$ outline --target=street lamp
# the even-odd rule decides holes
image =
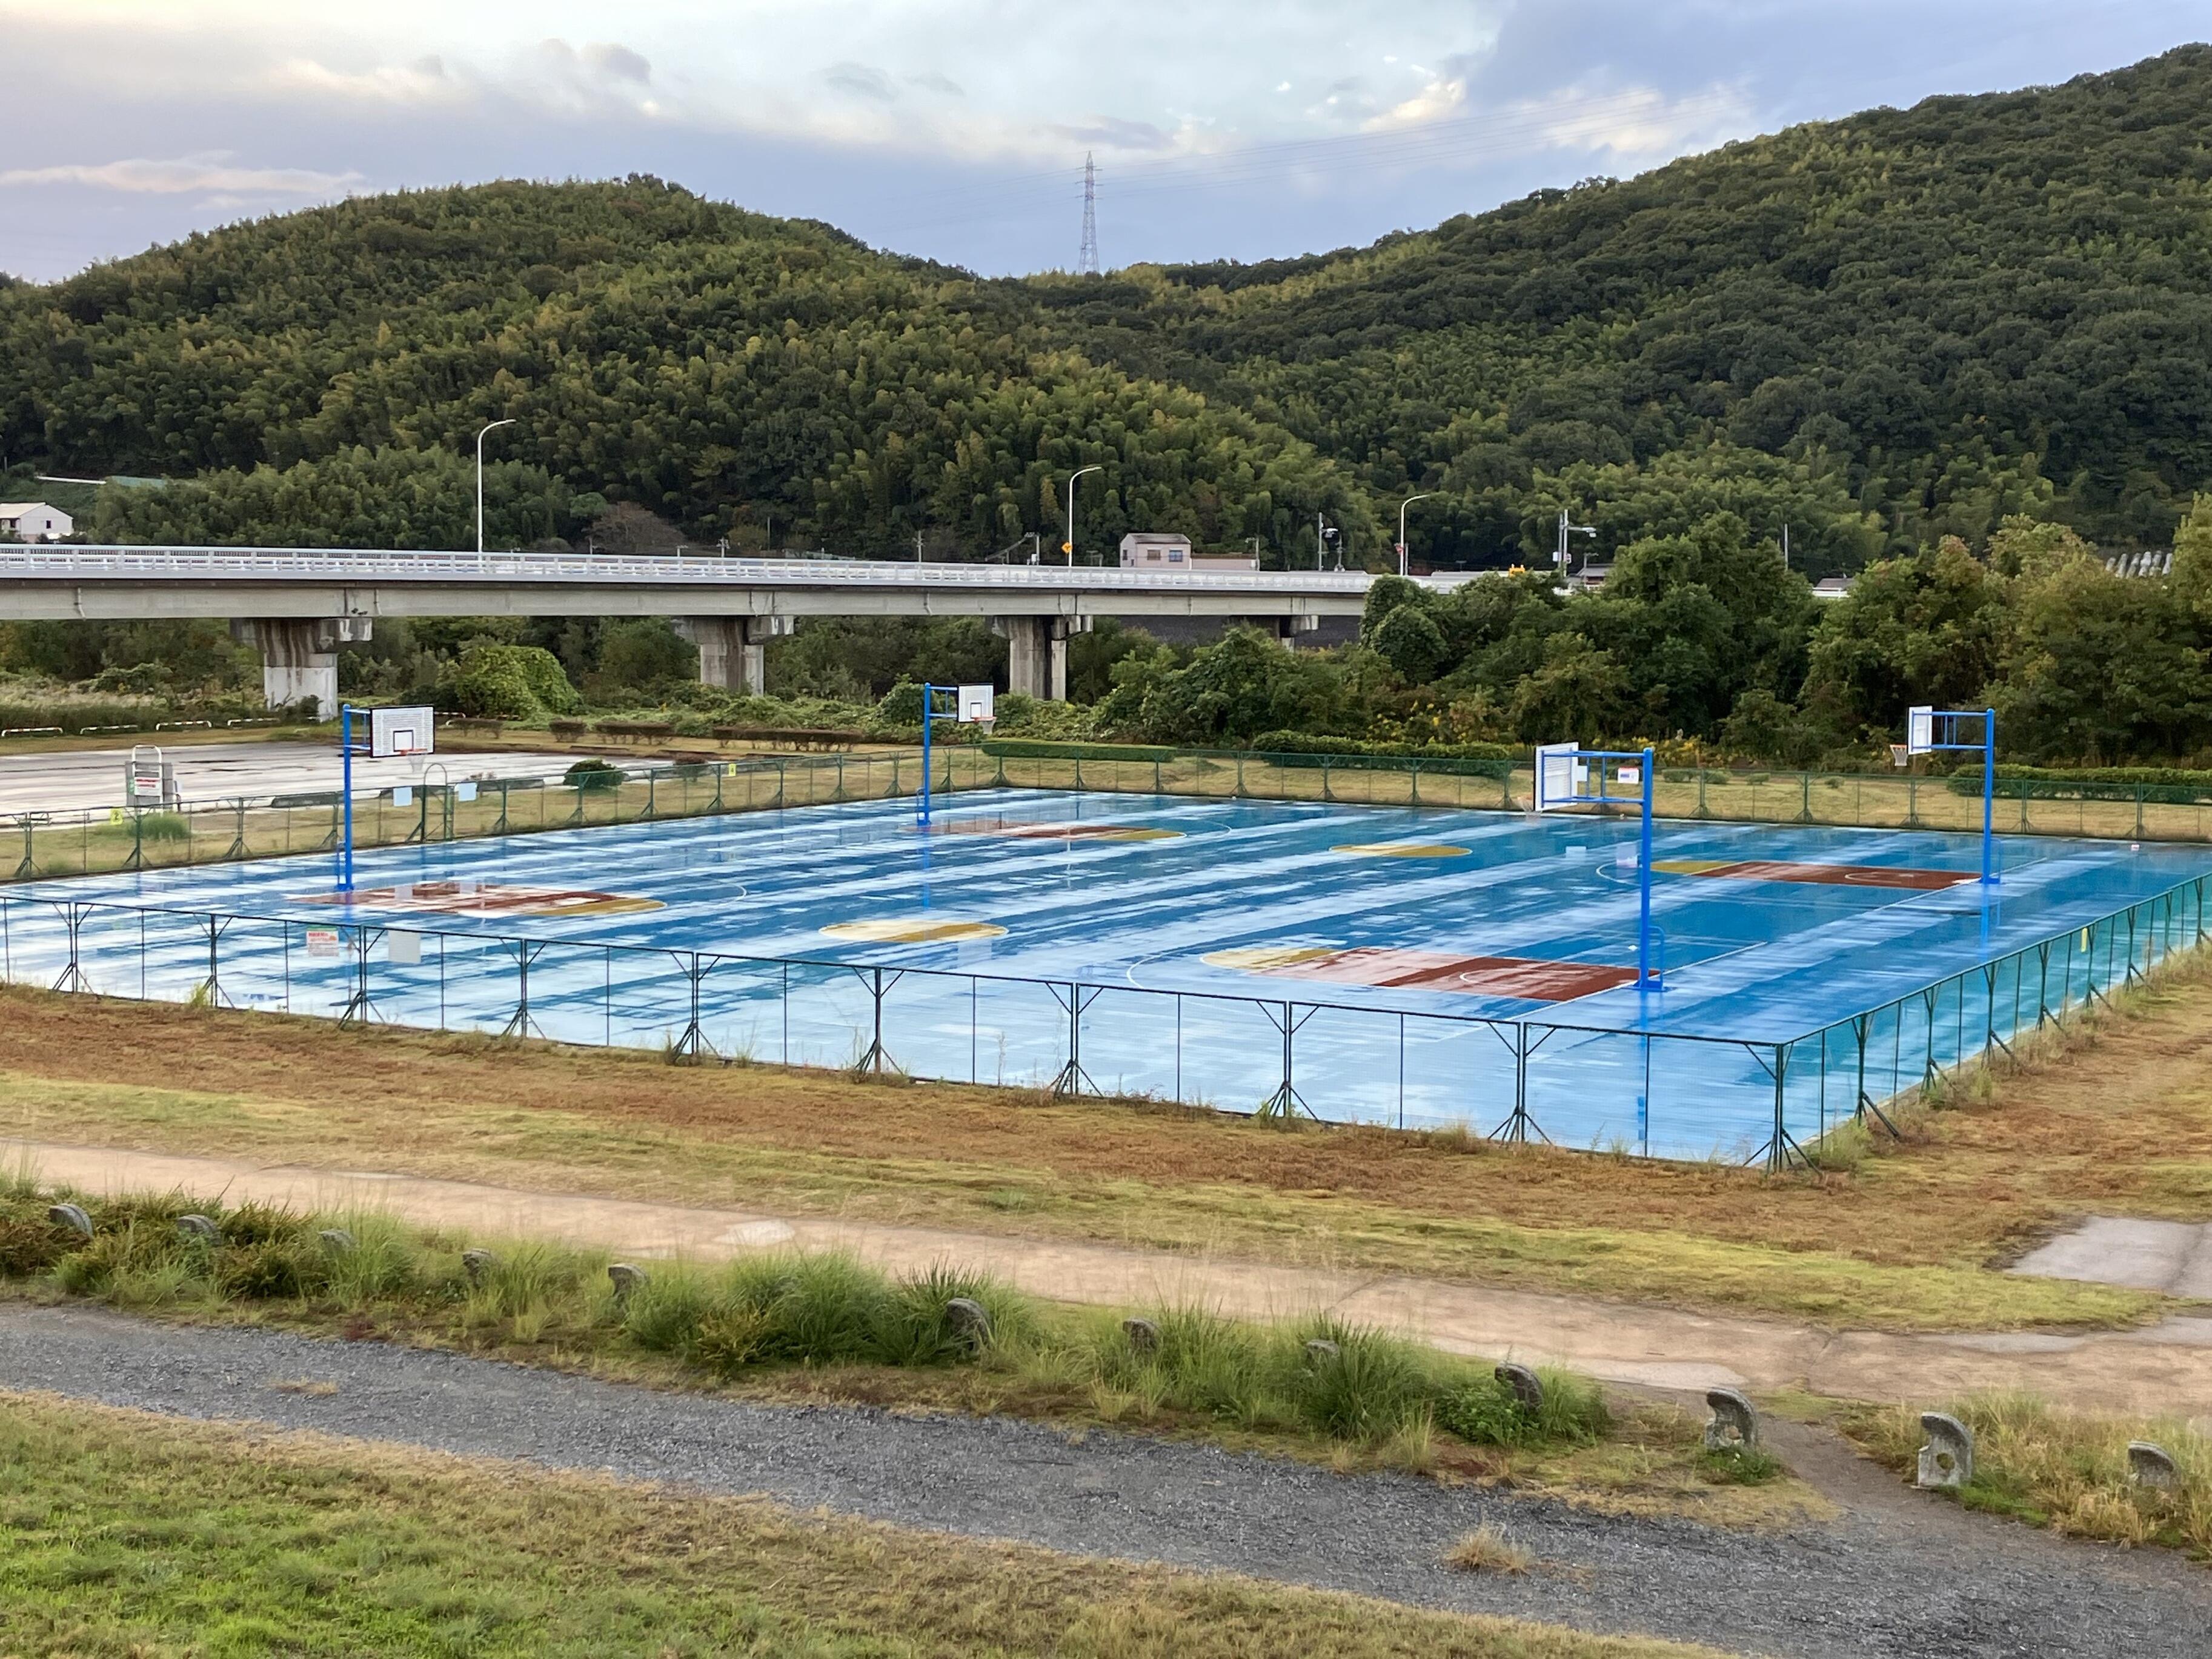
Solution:
[[[1400,533],[1397,543],[1400,576],[1403,578],[1409,574],[1407,540],[1407,509],[1415,501],[1431,498],[1438,492],[1426,492],[1409,496],[1401,503],[1400,517]]]
[[[1570,537],[1575,535],[1583,535],[1595,538],[1597,533],[1595,527],[1574,524],[1570,511],[1562,511],[1559,516],[1558,540],[1555,553],[1555,566],[1564,580],[1571,558]]]
[[[1087,473],[1103,471],[1103,465],[1094,465],[1081,468],[1071,474],[1067,483],[1066,538],[1064,546],[1066,564],[1072,568],[1075,532],[1074,502],[1076,481]]]
[[[484,551],[483,471],[483,439],[489,431],[506,425],[517,423],[514,417],[493,422],[481,429],[477,435],[477,550],[480,555]]]

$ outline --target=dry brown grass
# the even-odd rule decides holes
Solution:
[[[1443,1553],[1444,1564],[1455,1571],[1518,1576],[1526,1573],[1535,1563],[1533,1553],[1509,1539],[1492,1524],[1486,1523],[1460,1537]]]
[[[1904,1146],[1880,1142],[1854,1171],[1778,1179],[1717,1165],[1648,1163],[1364,1128],[1292,1130],[1182,1109],[1067,1102],[965,1085],[893,1086],[772,1067],[672,1068],[649,1056],[9,991],[0,993],[0,1128],[29,1138],[395,1170],[563,1191],[589,1191],[1239,1253],[1285,1261],[1365,1265],[1660,1300],[1759,1307],[1845,1322],[2109,1322],[2142,1316],[2148,1298],[1989,1273],[2078,1214],[2100,1211],[2199,1219],[2212,1215],[2212,968],[2189,963],[2124,1000],[2124,1012],[2047,1041],[2041,1065],[1908,1121]]]

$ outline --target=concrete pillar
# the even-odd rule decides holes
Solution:
[[[254,648],[262,657],[264,700],[270,707],[286,706],[313,698],[319,717],[329,718],[337,712],[337,649],[343,644],[363,642],[372,638],[372,619],[353,617],[331,619],[245,619],[232,622],[233,638]]]
[[[765,695],[765,650],[769,638],[792,632],[792,618],[781,617],[719,617],[676,618],[677,630],[698,646],[700,680],[702,684],[753,696]]]
[[[1067,640],[1073,635],[1091,631],[1091,617],[993,617],[992,630],[1007,639],[1009,649],[1008,690],[1055,702],[1066,701],[1067,673]]]
[[[1271,623],[1277,638],[1287,648],[1296,650],[1300,636],[1318,632],[1321,620],[1317,615],[1297,615],[1273,618]]]

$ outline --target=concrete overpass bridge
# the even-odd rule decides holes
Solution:
[[[767,641],[805,617],[982,616],[1009,641],[1011,688],[1059,701],[1066,696],[1066,641],[1099,618],[1219,618],[1255,622],[1290,643],[1328,617],[1359,615],[1372,577],[1361,572],[1160,571],[1140,568],[567,554],[52,545],[0,549],[0,620],[222,619],[263,654],[265,694],[273,704],[315,696],[325,708],[336,707],[336,650],[370,638],[376,618],[457,616],[666,617],[699,646],[701,679],[720,688],[762,690]],[[1443,587],[1466,579],[1455,575],[1427,579]]]

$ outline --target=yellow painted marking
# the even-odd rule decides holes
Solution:
[[[1358,856],[1419,859],[1452,858],[1468,855],[1470,848],[1447,844],[1408,843],[1340,844],[1331,848],[1334,853]]]
[[[872,919],[830,925],[820,929],[823,935],[838,939],[873,943],[925,943],[969,940],[1002,937],[1008,932],[1005,927],[987,922],[918,917]]]
[[[1741,860],[1668,860],[1653,861],[1651,867],[1655,872],[1696,876],[1727,867]]]
[[[1206,954],[1200,959],[1208,965],[1255,972],[1267,972],[1293,966],[1339,954],[1336,950],[1328,947],[1276,945],[1231,948]]]

